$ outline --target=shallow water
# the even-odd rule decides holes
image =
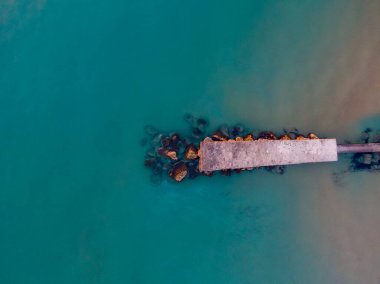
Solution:
[[[182,118],[186,112],[209,118],[213,125],[241,122],[253,128],[280,130],[284,127],[294,127],[343,140],[355,138],[364,127],[379,128],[380,106],[380,70],[379,1],[236,1],[230,3],[217,1],[194,1],[180,4],[169,1],[99,1],[13,0],[0,3],[0,134],[0,259],[0,279],[2,283],[356,283],[380,283],[380,245],[380,206],[380,175],[373,173],[340,174],[337,181],[332,173],[344,171],[349,161],[343,157],[339,163],[288,167],[286,175],[278,176],[263,171],[229,177],[200,178],[178,185],[166,182],[154,187],[149,180],[149,173],[143,166],[144,149],[139,146],[145,124],[152,124],[166,131],[184,130],[186,126]]]

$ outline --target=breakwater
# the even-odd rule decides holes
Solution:
[[[217,172],[225,176],[258,170],[265,170],[275,174],[283,175],[287,167],[282,165],[249,168],[230,169],[218,171],[201,172],[199,169],[199,158],[198,153],[200,144],[204,139],[212,141],[224,141],[233,140],[238,141],[271,140],[291,140],[320,139],[315,133],[302,134],[297,128],[283,129],[280,134],[269,131],[252,130],[241,124],[230,125],[224,124],[210,132],[208,119],[203,118],[199,118],[187,113],[183,118],[188,126],[187,131],[166,133],[153,126],[145,126],[145,132],[146,136],[140,142],[141,146],[146,147],[146,153],[144,159],[144,166],[151,171],[150,181],[155,184],[160,184],[164,178],[168,177],[175,182],[181,182],[187,178],[192,179],[201,176],[211,177]],[[351,154],[350,160],[350,164],[347,171],[352,171],[365,170],[376,171],[380,170],[380,153],[369,153],[364,152]],[[368,128],[363,131],[358,139],[359,143],[380,143],[380,133]]]
[[[145,126],[145,132],[146,136],[140,142],[141,146],[146,147],[146,152],[144,160],[144,166],[151,170],[151,182],[158,185],[166,176],[177,182],[181,182],[186,178],[193,179],[200,176],[213,176],[216,172],[199,172],[199,158],[198,153],[200,142],[207,137],[214,141],[226,141],[232,139],[238,141],[269,140],[286,140],[319,139],[315,133],[302,134],[297,128],[283,129],[279,135],[271,131],[263,131],[250,129],[241,124],[228,125],[223,124],[211,131],[208,119],[196,117],[190,114],[185,114],[184,119],[188,127],[183,133],[179,131],[170,133],[166,133],[153,126]],[[254,170],[264,170],[281,175],[285,173],[286,166],[264,166],[266,167],[236,169],[232,170],[224,170],[218,171],[221,175],[228,176],[245,172],[250,172]]]

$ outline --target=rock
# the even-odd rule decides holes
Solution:
[[[163,134],[159,133],[158,133],[154,135],[151,141],[151,145],[154,146],[156,146],[160,144],[163,136]]]
[[[197,127],[192,127],[191,129],[191,133],[194,138],[199,139],[204,135],[204,132]]]
[[[298,135],[299,134],[299,130],[296,128],[283,128],[284,133],[287,134],[294,134]]]
[[[208,121],[206,119],[202,118],[198,118],[190,114],[185,114],[184,118],[186,122],[188,122],[191,127],[192,128],[196,128],[203,133],[206,129],[208,125]]]
[[[376,143],[380,143],[380,133],[377,132],[373,137],[373,142]]]
[[[157,157],[157,151],[153,148],[147,151],[147,156],[150,157]]]
[[[148,158],[144,160],[144,166],[147,167],[148,167],[152,168],[156,166],[156,159],[154,158]]]
[[[198,148],[193,144],[189,144],[191,145],[188,145],[185,151],[185,158],[189,160],[193,160],[198,159]]]
[[[229,134],[228,125],[224,124],[220,126],[218,130],[226,137],[229,137]]]
[[[259,137],[259,139],[272,140],[277,140],[277,137],[273,134],[275,133],[268,131],[263,132],[259,133],[258,139]]]
[[[238,136],[235,138],[235,141],[244,141],[244,139],[242,137]]]
[[[180,163],[175,164],[171,171],[169,172],[169,176],[175,180],[175,181],[180,182],[188,175],[188,169],[185,163],[183,162],[178,162]]]
[[[296,136],[296,140],[305,140],[306,139],[304,135],[300,134]]]
[[[291,139],[290,135],[286,134],[282,135],[279,137],[279,140],[291,140]]]
[[[229,138],[223,134],[220,130],[218,130],[212,134],[212,139],[216,141],[227,141]]]
[[[189,174],[188,175],[190,179],[194,179],[195,177],[199,176],[198,163],[196,162],[191,162],[186,166],[188,166],[188,170]]]
[[[172,160],[178,160],[177,153],[175,151],[171,150],[167,150],[166,155],[168,157]]]
[[[200,130],[204,132],[206,129],[208,125],[208,124],[207,120],[206,120],[202,118],[198,118],[196,122],[197,126]]]
[[[274,166],[272,169],[272,171],[273,173],[281,175],[284,174],[285,170],[285,167],[283,166]]]
[[[191,127],[192,125],[192,127],[196,125],[196,118],[192,115],[187,113],[187,114],[184,115],[184,120],[190,124]]]
[[[238,136],[243,136],[244,128],[244,126],[240,124],[238,124],[234,126],[229,129],[229,133],[232,138],[236,138]]]
[[[256,140],[254,136],[250,133],[249,133],[244,137],[244,141],[252,141]]]
[[[373,170],[380,170],[380,165],[372,165],[371,168]]]
[[[184,145],[186,147],[191,144],[189,139],[187,138],[182,138],[181,141],[182,145]]]
[[[380,164],[380,153],[376,152],[378,153],[373,153],[372,156],[372,163],[375,164]]]
[[[202,172],[202,174],[209,177],[213,176],[214,172],[210,171],[211,172],[204,171],[206,172]]]
[[[171,147],[171,138],[169,137],[162,137],[161,142],[162,147],[166,148],[166,149]]]
[[[363,131],[365,132],[362,132],[360,139],[363,141],[361,142],[368,143],[369,141],[369,137],[370,139],[369,132]]]
[[[368,157],[366,162],[365,159],[365,154],[360,153],[356,153],[353,155],[352,162],[352,168],[355,170],[360,170],[369,169],[371,164],[371,162],[367,160],[369,159]]]
[[[231,172],[233,172],[229,169],[225,169],[227,170],[222,170],[221,169],[220,174],[226,176],[231,176]]]
[[[171,139],[172,147],[177,147],[179,142],[180,142],[180,137],[178,133],[175,133],[171,135],[170,138]]]
[[[307,136],[307,138],[312,139],[319,139],[317,135],[313,133],[309,133]]]
[[[169,158],[172,160],[178,160],[177,153],[177,152],[173,150],[169,150],[162,147],[160,147],[159,149],[158,147],[157,153],[162,156]]]
[[[365,153],[363,156],[363,161],[362,163],[366,165],[370,165],[372,162],[372,154],[368,153]]]

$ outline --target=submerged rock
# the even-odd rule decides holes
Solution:
[[[163,134],[159,133],[158,133],[156,134],[155,134],[151,140],[151,146],[155,147],[156,146],[160,145],[161,141],[163,137]]]
[[[268,131],[263,132],[259,133],[258,139],[259,137],[259,139],[268,140],[277,140],[277,137],[273,134],[275,133]]]
[[[204,132],[197,127],[192,127],[191,129],[191,133],[194,138],[199,139],[204,135]]]
[[[183,162],[178,162],[180,163],[175,164],[171,171],[169,172],[169,176],[175,180],[175,181],[180,182],[188,175],[188,169],[187,165]]]
[[[209,177],[213,176],[214,172],[210,171],[211,172],[206,171],[204,172],[202,172],[202,174]]]
[[[271,171],[276,174],[283,175],[285,172],[285,167],[280,165],[278,166],[274,166]]]
[[[208,125],[209,124],[207,120],[203,118],[198,118],[190,114],[185,114],[184,118],[186,122],[190,125],[191,131],[192,136],[197,139],[199,139],[204,136],[206,129]]]
[[[184,116],[184,120],[192,126],[195,126],[196,125],[196,121],[197,119],[192,115],[188,113],[187,112]]]
[[[148,158],[144,160],[144,166],[148,167],[153,168],[156,166],[157,162],[155,158]]]
[[[228,169],[224,170],[222,170],[221,169],[220,174],[226,176],[231,176],[232,170]]]
[[[189,160],[193,160],[198,159],[198,148],[193,144],[189,144],[191,145],[188,145],[185,151],[185,158]]]
[[[226,137],[229,137],[230,136],[228,128],[228,125],[224,124],[222,125],[217,129]]]
[[[232,138],[235,138],[239,136],[244,136],[244,131],[245,129],[243,125],[239,124],[236,125],[230,128],[228,132],[229,132],[229,136]]]
[[[208,125],[208,121],[207,120],[202,118],[198,118],[196,122],[197,123],[197,127],[204,132],[206,129]]]
[[[365,153],[363,156],[363,164],[367,165],[371,165],[372,161],[372,154],[368,153]]]
[[[188,168],[188,175],[190,179],[197,178],[195,177],[199,176],[200,172],[199,173],[198,165],[197,161],[193,161],[195,162],[191,162],[187,164]]]

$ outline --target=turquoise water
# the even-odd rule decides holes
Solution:
[[[379,60],[378,1],[192,1],[184,3],[169,1],[99,1],[13,0],[0,3],[0,217],[0,283],[378,283],[380,276],[376,268],[380,265],[380,228],[378,224],[380,195],[378,175],[364,173],[342,176],[339,184],[335,184],[331,174],[345,167],[344,158],[339,164],[294,166],[283,177],[261,172],[230,177],[201,178],[178,185],[166,182],[154,187],[149,180],[149,171],[143,168],[144,149],[139,146],[145,124],[152,124],[166,131],[183,130],[186,126],[182,118],[185,112],[209,118],[212,124],[241,122],[253,127],[276,130],[295,126],[339,139],[355,136],[364,125],[376,126],[380,111]]]

